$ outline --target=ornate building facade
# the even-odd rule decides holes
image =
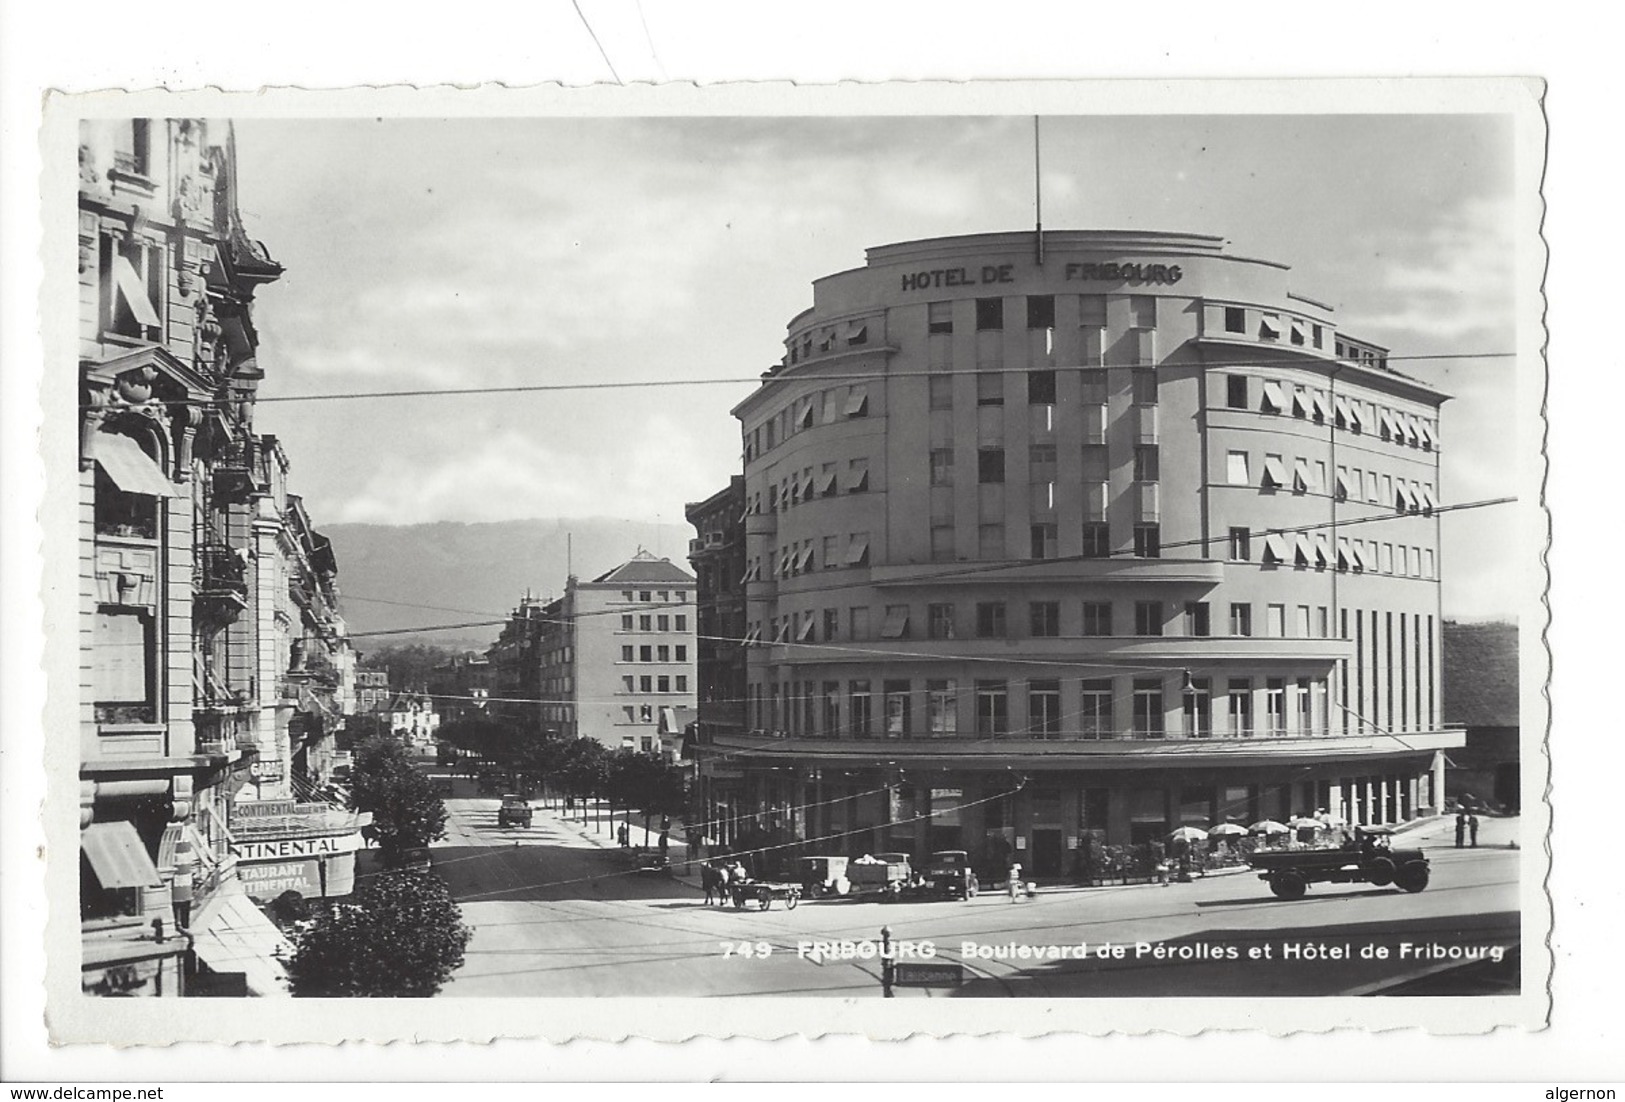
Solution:
[[[300,763],[293,712],[286,676],[320,650],[337,671],[348,663],[327,551],[328,598],[310,613],[308,631],[323,640],[302,659],[291,639],[303,636],[293,590],[301,519],[285,501],[286,460],[275,440],[254,431],[258,336],[251,317],[256,290],[281,276],[282,266],[245,233],[236,206],[235,152],[229,124],[184,119],[87,120],[81,130],[78,220],[80,435],[79,475],[81,904],[86,992],[177,995],[187,988],[273,992],[280,988],[280,934],[248,901],[238,874],[237,809],[260,797],[292,798]],[[343,712],[341,676],[323,681],[324,709]]]

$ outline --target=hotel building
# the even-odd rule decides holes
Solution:
[[[1442,795],[1443,752],[1463,739],[1440,725],[1440,392],[1394,368],[1385,349],[1342,332],[1331,307],[1296,292],[1286,265],[1235,255],[1216,237],[1170,232],[1064,232],[970,235],[871,248],[864,266],[815,281],[812,307],[790,321],[784,358],[734,411],[743,432],[746,658],[743,730],[701,719],[702,796],[724,842],[746,820],[819,853],[962,848],[988,866],[1016,854],[1035,876],[1070,876],[1086,834],[1110,844],[1156,840],[1174,827],[1325,811],[1356,823],[1394,822],[1436,810]]]

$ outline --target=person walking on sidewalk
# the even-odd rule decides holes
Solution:
[[[1009,869],[1008,884],[1009,899],[1012,903],[1017,902],[1023,889],[1022,878],[1022,867],[1019,862],[1012,862]]]
[[[1464,848],[1467,825],[1467,814],[1465,810],[1461,810],[1457,813],[1455,828],[1455,848]]]
[[[1478,848],[1479,819],[1476,813],[1468,816],[1467,822],[1470,841],[1471,848]]]

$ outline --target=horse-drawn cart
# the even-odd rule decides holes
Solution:
[[[747,880],[730,883],[728,889],[735,907],[742,909],[752,900],[760,910],[769,910],[774,900],[783,900],[787,909],[793,909],[798,905],[802,892],[801,885],[767,881]]]

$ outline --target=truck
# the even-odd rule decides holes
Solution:
[[[498,827],[514,825],[529,828],[532,823],[533,811],[528,801],[521,794],[509,793],[502,796],[498,814]]]
[[[1415,893],[1424,890],[1429,882],[1430,864],[1420,848],[1397,848],[1392,845],[1392,831],[1384,827],[1357,827],[1354,837],[1339,847],[1261,850],[1249,854],[1248,863],[1268,885],[1275,896],[1286,901],[1303,898],[1309,884],[1317,882],[1355,883],[1365,882],[1381,887],[1392,885],[1406,892]]]
[[[854,897],[877,894],[888,900],[898,899],[914,880],[910,857],[906,853],[888,852],[862,856],[849,862],[846,869],[846,877]]]

